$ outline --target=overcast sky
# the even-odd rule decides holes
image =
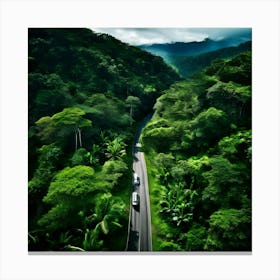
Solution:
[[[240,40],[243,41],[251,40],[251,28],[90,28],[94,31],[100,33],[107,33],[124,42],[134,45],[148,44],[159,43],[182,42],[203,41],[206,37],[214,40],[221,40],[229,37],[236,36],[240,36]]]

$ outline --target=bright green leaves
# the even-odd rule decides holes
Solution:
[[[197,146],[202,147],[207,146],[211,144],[222,136],[227,134],[229,130],[229,125],[227,117],[225,113],[221,110],[219,110],[213,107],[211,107],[206,110],[201,112],[197,117],[190,122],[191,139],[195,142]]]
[[[42,216],[38,221],[38,225],[42,227],[44,227],[48,229],[48,231],[53,231],[69,227],[75,220],[74,218],[77,213],[76,212],[71,206],[70,204],[62,203],[60,203],[51,208],[48,213]]]
[[[119,199],[113,197],[111,193],[105,193],[103,194],[98,194],[95,198],[96,204],[95,202],[94,212],[89,220],[88,226],[91,228],[86,228],[83,242],[82,243],[83,249],[87,251],[98,250],[102,250],[104,242],[102,239],[102,235],[109,235],[113,236],[116,230],[117,229],[122,228],[122,224],[125,219],[126,213],[127,215],[125,204]]]
[[[252,83],[251,78],[251,52],[245,52],[233,58],[233,59],[226,62],[224,68],[223,66],[223,71],[219,71],[218,75],[221,81],[226,82],[231,81],[244,85],[249,85]]]
[[[199,104],[197,99],[197,95],[194,94],[193,86],[189,83],[183,82],[178,82],[171,85],[170,89],[166,90],[164,95],[160,96],[157,100],[156,104],[154,105],[154,109],[156,109],[156,115],[157,115],[163,118],[169,119],[169,121],[177,121],[189,117],[193,116],[195,112],[199,109]]]
[[[185,240],[185,249],[188,251],[202,251],[204,250],[204,246],[206,239],[207,235],[207,231],[206,228],[198,224],[194,223],[194,224],[190,230],[185,234],[183,236],[183,240]]]
[[[158,151],[159,152],[164,152],[169,149],[170,145],[175,142],[174,141],[177,133],[173,127],[169,126],[168,122],[164,119],[159,119],[161,120],[153,120],[143,129],[141,138],[143,143],[144,149],[148,150],[152,148]],[[162,143],[159,146],[158,143]]]
[[[61,157],[62,153],[61,149],[53,144],[49,144],[51,145],[44,145],[38,150],[39,154],[39,165],[35,172],[34,176],[33,176],[32,180],[30,180],[28,185],[29,189],[29,194],[34,193],[40,193],[40,195],[44,195],[47,190],[48,187],[54,173],[59,164],[59,161]]]
[[[72,157],[70,161],[72,167],[78,165],[88,165],[86,164],[90,161],[89,158],[87,150],[84,148],[78,148],[80,149],[76,150]],[[92,159],[91,162],[92,164]]]
[[[124,162],[120,160],[108,160],[110,161],[106,161],[102,169],[102,181],[106,181],[108,183],[106,183],[110,189],[113,188],[118,185],[119,181],[128,169],[127,164]]]
[[[126,102],[127,105],[130,109],[130,117],[131,121],[130,124],[132,124],[134,113],[135,115],[135,111],[139,110],[141,104],[141,100],[138,97],[134,96],[128,96],[125,102]]]
[[[123,138],[119,137],[116,137],[115,139],[106,143],[107,147],[107,150],[105,154],[107,158],[115,160],[118,159],[122,158],[126,155],[126,151],[125,149],[126,145]]]
[[[122,219],[126,213],[125,208],[125,204],[119,199],[115,198],[109,193],[104,193],[96,197],[96,201],[95,210],[96,218],[99,222],[100,228],[101,226],[101,231],[106,235],[112,230],[115,228],[122,227],[122,226],[123,225],[119,224],[120,219]]]
[[[82,127],[89,126],[91,125],[91,121],[83,118],[83,117],[85,114],[85,112],[79,108],[72,107],[74,108],[66,108],[61,112],[54,114],[51,119],[52,119],[54,127],[59,127],[67,125],[75,125],[78,127]]]
[[[59,203],[65,200],[76,198],[82,199],[84,196],[84,198],[92,193],[96,190],[94,182],[94,171],[91,167],[85,166],[76,166],[71,168],[67,167],[58,173],[55,177],[54,181],[50,185],[49,190],[47,195],[44,199],[44,201],[52,204]]]
[[[205,248],[207,250],[225,250],[230,251],[238,249],[239,250],[251,250],[251,241],[250,234],[251,222],[251,218],[250,211],[245,209],[222,209],[213,213],[210,218],[210,228],[208,237],[206,241]]]
[[[207,102],[212,106],[222,110],[226,113],[231,123],[240,125],[248,127],[250,126],[251,116],[251,85],[242,85],[232,82],[225,83],[219,81],[214,85],[207,90]]]
[[[151,121],[145,128],[142,136],[143,146],[155,168],[152,175],[154,179],[151,203],[157,213],[157,227],[162,229],[161,223],[166,223],[166,230],[155,234],[158,239],[155,243],[159,250],[234,250],[245,250],[250,249],[251,181],[251,91],[250,72],[251,58],[249,52],[232,59],[216,61],[203,73],[190,80],[173,84],[157,101],[154,107],[155,113]],[[230,235],[234,241],[230,242]]]
[[[209,75],[215,75],[223,82],[227,82],[232,81],[239,84],[246,85],[250,85],[251,83],[251,52],[249,51],[240,54],[229,60],[224,60],[218,59],[214,61],[213,62],[211,66],[207,68],[205,72]]]
[[[84,232],[83,239],[76,243],[78,241],[71,241],[69,245],[77,245],[82,250],[96,250],[101,249],[104,243],[102,235],[107,235],[115,230],[121,229],[126,222],[127,214],[127,210],[126,206],[120,198],[113,196],[109,191],[117,184],[119,179],[127,169],[126,163],[114,161],[107,161],[102,170],[97,173],[91,167],[79,165],[71,168],[67,167],[57,173],[49,187],[48,192],[43,201],[53,206],[48,212],[39,219],[38,224],[52,232],[56,232],[61,230],[65,230],[74,226],[78,228],[80,232]],[[68,249],[72,250],[68,245]]]
[[[127,100],[125,101],[129,107],[131,107],[135,109],[136,108],[141,104],[141,100],[138,97],[134,96],[129,96],[125,99]]]
[[[82,250],[87,251],[91,251],[100,250],[103,246],[104,241],[99,239],[99,232],[98,228],[92,229],[91,230],[87,228],[85,231],[84,238],[82,245],[84,249]]]
[[[232,164],[226,159],[220,156],[215,156],[210,159],[210,164],[211,170],[203,173],[202,175],[206,181],[207,185],[202,193],[202,200],[206,203],[212,202],[221,207],[229,207],[231,204],[231,199],[241,202],[241,197],[244,192],[244,181],[240,175],[240,171],[237,165]]]
[[[173,185],[169,185],[165,187],[162,187],[161,194],[161,199],[159,203],[161,207],[160,213],[164,216],[166,221],[171,224],[178,226],[187,226],[192,221],[193,215],[193,211],[194,207],[193,203],[198,193],[189,189],[185,189],[183,183],[178,183]]]
[[[251,130],[248,130],[244,131],[240,131],[237,133],[230,136],[225,137],[219,141],[218,146],[220,153],[227,158],[232,161],[237,161],[241,158],[239,157],[244,157],[248,159],[248,162],[251,162],[251,154],[252,148],[251,150],[252,142],[252,134]]]
[[[79,108],[72,107],[74,108],[66,108],[61,112],[55,114],[51,117],[48,116],[40,118],[36,123],[38,130],[38,135],[42,141],[50,142],[51,141],[63,141],[66,136],[67,138],[70,134],[74,134],[75,130],[79,128],[90,126],[92,122],[89,120],[84,118],[85,112]]]
[[[29,89],[29,175],[32,179],[29,183],[29,230],[32,231],[29,249],[42,250],[124,250],[127,230],[122,226],[127,224],[128,211],[119,219],[111,219],[109,214],[97,219],[95,213],[97,200],[101,199],[104,204],[111,200],[122,209],[122,203],[114,200],[118,197],[129,198],[131,176],[129,167],[131,156],[125,149],[133,140],[135,128],[132,124],[139,121],[149,113],[160,92],[180,77],[161,60],[137,48],[128,46],[110,36],[104,35],[100,36],[87,29],[29,29]],[[112,190],[112,197],[107,200],[101,195]],[[112,211],[117,211],[116,206],[112,206]],[[115,237],[110,234],[116,230]],[[38,219],[40,224],[38,229]]]

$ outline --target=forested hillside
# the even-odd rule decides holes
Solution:
[[[230,58],[242,52],[251,50],[252,46],[252,42],[248,41],[237,46],[225,48],[209,52],[203,53],[198,55],[184,56],[176,56],[174,55],[169,57],[170,64],[171,64],[177,69],[179,74],[185,78],[189,78],[194,74],[199,72],[203,69],[211,65],[212,61],[216,59]]]
[[[29,122],[29,165],[28,203],[29,219],[29,229],[28,238],[29,250],[72,250],[77,251],[100,250],[124,250],[126,243],[132,170],[132,145],[137,124],[152,108],[157,97],[174,82],[180,79],[177,74],[158,57],[123,43],[108,35],[95,33],[87,29],[51,29],[31,28],[29,32],[28,66]]]
[[[154,108],[155,112],[153,118],[144,129],[142,136],[143,148],[145,152],[148,166],[150,188],[153,230],[153,251],[244,251],[251,250],[251,51],[240,54],[231,59],[217,60],[200,74],[188,81],[182,81],[175,83],[158,98]]]
[[[173,58],[177,58],[179,59],[184,57],[195,56],[225,48],[236,46],[240,44],[245,42],[244,40],[250,41],[250,37],[248,33],[242,38],[240,35],[236,36],[230,36],[221,40],[214,40],[210,38],[206,38],[200,42],[195,40],[190,42],[186,42],[178,41],[166,43],[158,43],[142,45],[139,45],[140,48],[146,50],[155,55],[158,55],[164,58],[166,62],[171,63]]]

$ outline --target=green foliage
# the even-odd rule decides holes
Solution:
[[[104,163],[102,170],[102,179],[106,181],[108,185],[111,189],[112,188],[119,184],[119,179],[122,178],[125,173],[128,169],[127,164],[121,160],[109,160]]]
[[[83,242],[82,245],[85,251],[92,251],[99,250],[102,248],[104,241],[98,239],[99,233],[99,228],[96,228],[91,230],[87,229],[86,229]]]
[[[88,29],[67,28],[30,28],[28,32],[28,47],[29,141],[29,213],[29,250],[70,250],[74,251],[97,250],[123,250],[127,229],[128,207],[119,198],[123,198],[128,204],[131,180],[129,165],[131,164],[131,153],[127,153],[126,149],[131,146],[136,127],[132,125],[142,119],[151,109],[161,90],[165,89],[172,83],[180,78],[163,60],[139,49],[125,44],[106,34],[97,34]],[[103,204],[109,205],[103,216],[99,216],[94,211],[101,211]],[[107,197],[108,191],[112,191],[112,195]]]
[[[171,127],[164,120],[160,122],[153,122],[153,121],[143,130],[141,138],[143,143],[144,149],[151,149],[151,148],[155,149],[159,152],[162,153],[167,150],[173,142],[176,137],[176,131]],[[162,143],[159,147],[158,143],[160,142]]]
[[[135,113],[135,110],[137,113],[137,108],[138,110],[141,104],[141,100],[137,97],[133,96],[128,96],[125,102],[126,102],[127,106],[129,106],[130,110],[130,118],[131,120],[130,125],[132,125],[133,117]]]
[[[163,242],[160,247],[160,251],[182,251],[182,250],[179,245],[173,242],[169,241],[170,242]]]
[[[219,73],[217,74],[221,81],[226,82],[232,81],[243,85],[250,85],[252,81],[251,80],[251,52],[246,52],[237,56],[225,63],[223,70],[224,71],[219,71]]]
[[[116,127],[123,127],[128,126],[130,122],[130,118],[128,112],[126,112],[126,108],[125,103],[119,99],[100,93],[96,93],[88,97],[84,105],[80,105],[78,106],[87,113],[89,118],[96,124],[104,129],[110,129]]]
[[[251,224],[251,220],[250,211],[243,209],[240,210],[236,209],[222,209],[215,212],[210,216],[210,232],[207,238],[205,245],[206,250],[216,251],[223,250],[229,251],[236,250],[251,250],[251,240],[250,236]]]
[[[48,116],[40,118],[36,123],[38,130],[38,135],[42,141],[48,142],[53,141],[65,141],[65,137],[66,138],[75,133],[75,131],[79,128],[90,126],[92,122],[90,120],[83,118],[85,112],[79,108],[72,107],[74,108],[66,108],[61,112],[55,114],[51,117]]]
[[[211,107],[206,110],[201,112],[197,117],[190,122],[191,140],[196,143],[197,147],[207,147],[212,144],[213,144],[219,139],[223,136],[226,135],[230,128],[226,114],[221,110],[219,110],[213,107]]]
[[[58,167],[62,152],[61,149],[53,144],[49,144],[51,145],[43,145],[39,150],[38,148],[39,156],[39,165],[33,177],[29,182],[28,186],[29,190],[29,194],[41,193],[40,194],[40,195],[44,194],[46,191],[50,181],[55,171]]]
[[[183,77],[188,78],[201,71],[206,67],[211,66],[211,70],[212,71],[208,70],[208,74],[214,75],[220,68],[216,69],[218,65],[218,61],[223,62],[222,58],[229,58],[233,57],[241,52],[251,50],[252,46],[252,42],[250,41],[238,45],[240,46],[223,48],[218,50],[205,53],[199,55],[191,56],[172,56],[170,59],[171,63],[178,69],[178,71]]]
[[[242,157],[246,156],[247,160],[248,158],[248,163],[251,163],[251,154],[252,138],[252,134],[251,130],[247,130],[245,131],[240,131],[237,133],[223,138],[219,141],[218,145],[219,151],[223,156],[227,158],[231,161],[234,162],[238,162],[241,156]]]
[[[204,250],[204,246],[206,239],[207,235],[206,228],[198,224],[194,224],[190,230],[185,234],[184,235],[185,245],[185,249],[188,251],[202,251]]]
[[[82,110],[78,108],[73,108],[75,107],[71,108],[67,108],[63,109],[63,111],[53,115],[52,118],[51,118],[54,123],[54,127],[61,127],[67,125],[76,125],[77,127],[81,127],[90,126],[92,121],[81,118],[85,115],[85,112]]]
[[[168,223],[175,224],[177,227],[182,226],[186,227],[192,221],[193,215],[193,202],[196,196],[197,196],[197,192],[189,189],[184,188],[183,184],[179,183],[178,184],[170,186],[170,184],[167,188],[163,187],[161,194],[161,199],[159,203],[161,207],[160,213],[165,216],[165,218]]]
[[[106,235],[112,230],[117,227],[121,227],[123,226],[119,223],[120,219],[124,217],[125,213],[125,204],[119,199],[114,198],[111,193],[104,193],[106,194],[101,194],[98,196],[96,198],[95,212],[96,218],[99,221],[98,224],[101,228],[101,231]]]
[[[95,33],[86,29],[52,29],[29,29],[29,145],[30,166],[29,197],[29,248],[36,250],[68,250],[77,251],[100,250],[122,250],[124,246],[122,241],[127,231],[128,205],[121,199],[129,196],[131,181],[130,171],[131,156],[128,152],[132,142],[136,123],[154,108],[155,112],[151,122],[145,127],[142,137],[143,147],[151,156],[153,191],[152,210],[156,221],[157,249],[170,251],[191,250],[250,250],[251,234],[251,103],[251,53],[247,52],[230,59],[216,61],[201,74],[188,81],[181,81],[177,74],[159,58],[123,43],[108,35]]]
[[[56,204],[74,198],[82,199],[85,198],[95,191],[96,189],[94,182],[94,171],[91,167],[78,165],[80,166],[71,167],[66,167],[56,175],[54,179],[50,185],[49,190],[47,195],[44,199],[44,201],[52,204]]]
[[[88,226],[95,227],[92,229],[86,229],[84,239],[82,245],[84,250],[91,251],[98,250],[102,249],[106,239],[101,239],[105,236],[111,237],[118,229],[123,227],[123,223],[126,213],[126,207],[124,203],[120,199],[113,197],[111,193],[106,193],[102,194],[98,194],[95,198],[96,201],[94,209],[94,214],[87,218]]]
[[[72,167],[78,165],[86,165],[88,157],[88,153],[86,149],[85,148],[81,148],[76,151],[75,152],[70,160],[71,164]]]
[[[98,164],[100,159],[99,160],[99,155],[101,152],[101,147],[99,145],[93,144],[92,149],[92,150],[86,153],[86,157],[90,164],[94,166]]]
[[[243,186],[243,179],[240,175],[240,171],[237,165],[232,164],[226,159],[220,156],[216,156],[211,158],[210,159],[210,164],[211,170],[203,173],[202,174],[207,183],[207,187],[203,190],[202,195],[202,201],[206,202],[209,201],[219,205],[221,207],[229,207],[232,202],[231,199],[241,202],[241,197],[244,191]]]
[[[124,139],[123,139],[120,137],[116,137],[114,140],[107,143],[106,142],[107,147],[107,151],[105,154],[107,158],[115,160],[118,159],[122,158],[126,155],[126,151],[125,148],[126,144],[124,143]]]
[[[248,128],[250,127],[251,119],[251,86],[247,85],[246,86],[238,84],[231,82],[225,83],[219,81],[207,90],[207,98],[209,105],[213,106],[224,111],[227,115],[232,123],[236,124],[237,122],[241,126]]]
[[[188,250],[192,251],[233,250],[250,250],[251,246],[251,140],[251,83],[250,79],[251,59],[250,53],[245,53],[237,56],[232,59],[216,61],[202,73],[190,80],[175,83],[158,99],[154,107],[155,113],[152,119],[144,129],[142,137],[143,146],[147,154],[149,165],[155,167],[150,172],[149,176],[154,178],[152,185],[151,208],[156,224],[153,235],[157,250]]]

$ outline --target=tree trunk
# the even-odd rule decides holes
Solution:
[[[82,147],[82,142],[81,131],[78,127],[79,139],[80,147]]]

